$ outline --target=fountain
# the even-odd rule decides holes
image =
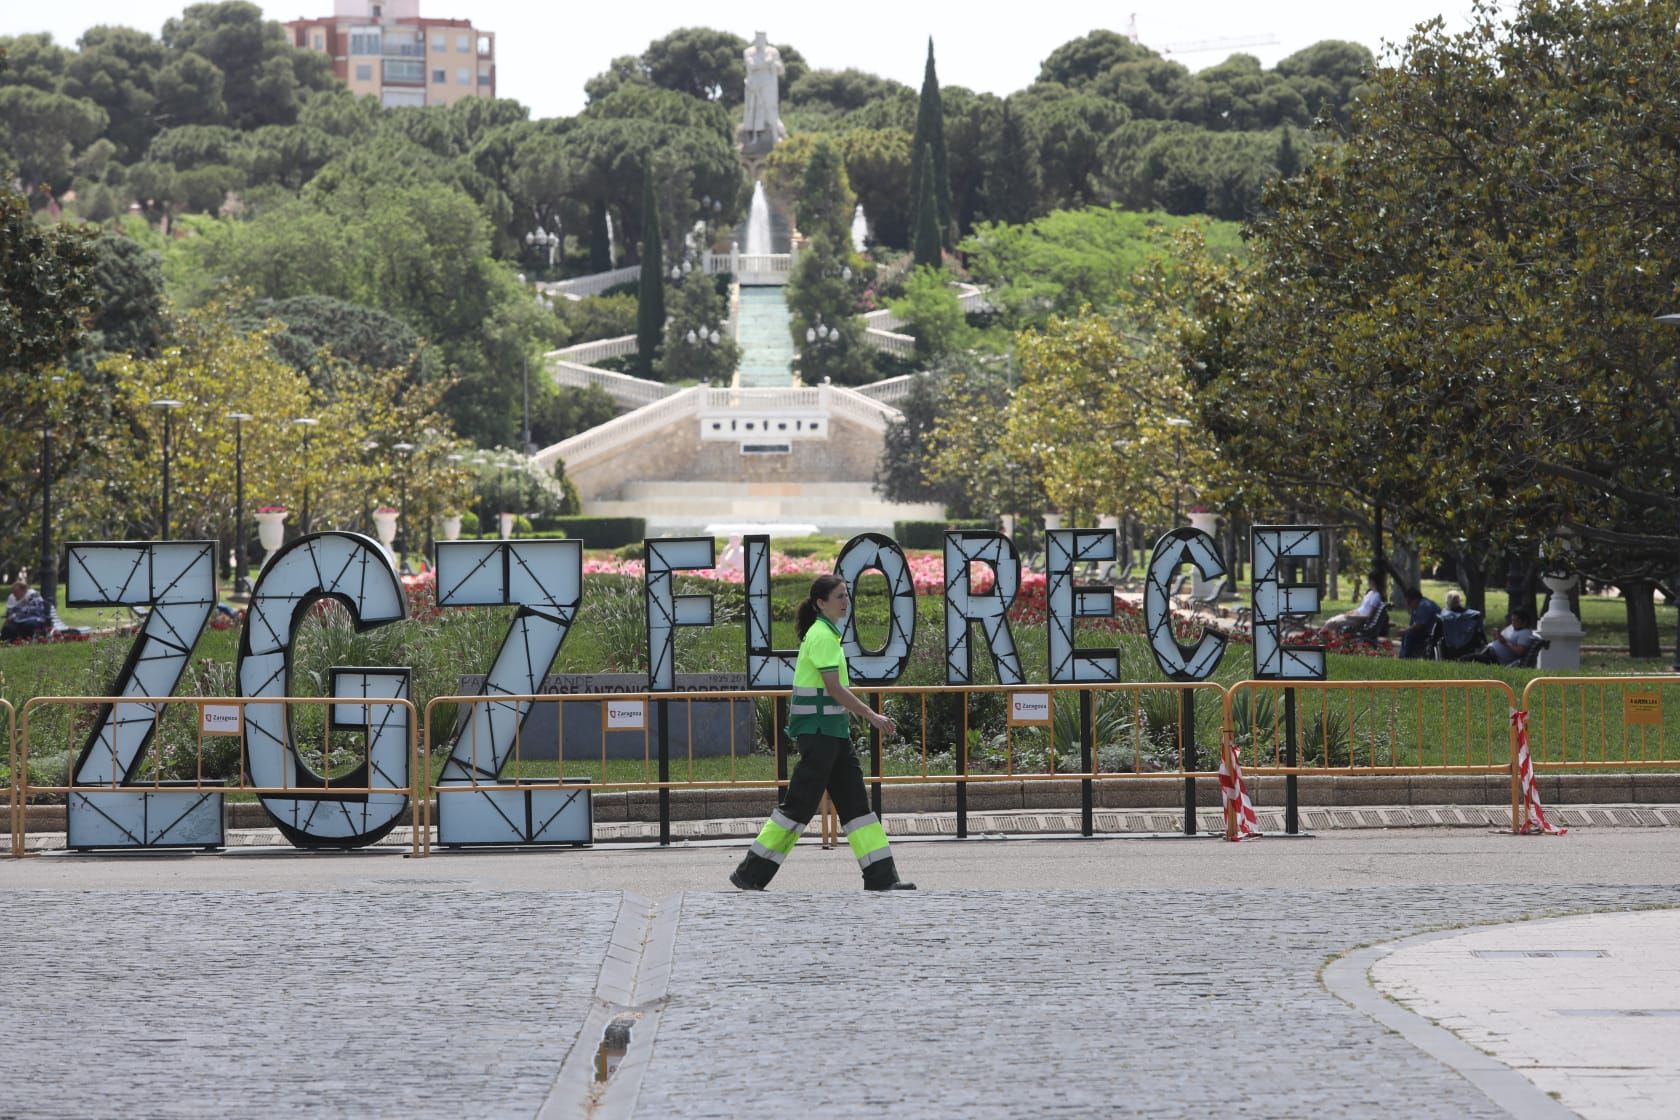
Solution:
[[[746,235],[745,253],[750,256],[768,255],[773,252],[772,246],[769,207],[761,180],[755,183],[750,206]]]
[[[868,231],[868,227],[862,204],[856,206],[850,229],[853,250],[861,253],[865,250]]]

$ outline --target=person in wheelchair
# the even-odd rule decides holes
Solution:
[[[1434,635],[1431,641],[1433,657],[1438,660],[1461,660],[1477,653],[1487,645],[1482,612],[1466,607],[1461,592],[1451,591],[1446,596],[1446,607],[1440,614]]]

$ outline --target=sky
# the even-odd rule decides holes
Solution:
[[[583,83],[618,56],[639,54],[649,42],[685,25],[732,30],[748,40],[763,29],[772,43],[791,44],[817,69],[857,68],[919,88],[929,35],[933,37],[940,83],[1006,95],[1032,82],[1044,57],[1056,47],[1100,27],[1136,35],[1143,43],[1197,70],[1216,64],[1237,50],[1256,55],[1266,68],[1323,38],[1363,42],[1381,57],[1383,42],[1402,43],[1416,23],[1441,15],[1451,32],[1467,27],[1472,0],[1391,0],[1383,4],[1328,0],[1282,0],[1262,4],[1247,0],[1113,4],[1041,0],[1023,9],[1000,5],[998,10],[1020,13],[1006,21],[988,11],[988,5],[912,0],[858,10],[855,19],[836,20],[844,5],[791,4],[776,12],[702,0],[638,0],[622,5],[538,4],[531,0],[420,0],[422,16],[465,19],[497,35],[498,95],[523,102],[537,118],[573,115],[584,105]],[[187,6],[186,0],[63,0],[33,4],[10,0],[0,6],[0,35],[47,31],[68,46],[92,25],[119,24],[158,34],[164,22]],[[333,0],[258,0],[266,17],[280,21],[330,14]]]

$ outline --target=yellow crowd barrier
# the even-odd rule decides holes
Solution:
[[[415,707],[407,700],[370,697],[131,697],[43,696],[26,701],[11,737],[12,855],[25,854],[26,806],[42,798],[70,800],[72,795],[147,794],[234,794],[268,798],[339,799],[378,795],[405,796],[412,829],[411,852],[419,855],[423,829],[423,779]],[[279,756],[280,744],[268,743],[284,781],[263,786],[251,781],[247,718],[253,709],[282,707],[285,728],[300,767],[295,771]],[[372,737],[357,729],[375,724],[374,713],[394,708],[405,709],[407,730],[400,748],[409,773],[406,783],[373,784],[372,775],[388,772],[374,763]],[[110,757],[89,759],[111,776],[96,782],[76,781],[73,771],[104,709],[120,706],[120,733],[107,736]],[[119,757],[119,739],[131,745],[144,735],[144,746],[137,758]],[[320,846],[338,846],[329,837]]]
[[[1680,676],[1640,676],[1605,678],[1539,677],[1528,682],[1523,691],[1523,708],[1528,714],[1529,757],[1537,772],[1680,768],[1680,737],[1667,735],[1666,712],[1680,712]]]
[[[786,722],[786,691],[732,691],[663,693],[436,697],[418,720],[408,701],[375,699],[196,697],[36,697],[17,710],[0,700],[8,746],[12,854],[24,853],[27,804],[83,791],[183,790],[279,797],[397,793],[409,797],[413,854],[430,852],[433,797],[524,791],[579,782],[599,792],[773,788],[785,782],[789,759],[776,731]],[[1505,774],[1511,785],[1514,828],[1521,814],[1510,713],[1519,698],[1502,680],[1444,681],[1241,681],[1227,688],[1205,682],[860,687],[857,691],[896,720],[899,731],[887,742],[872,732],[864,770],[877,802],[885,786],[953,784],[963,813],[967,786],[1010,781],[1187,780],[1215,776],[1221,739],[1229,737],[1250,776]],[[1667,735],[1664,712],[1680,702],[1680,677],[1580,678],[1535,678],[1521,694],[1536,770],[1680,768],[1680,743]],[[304,731],[297,751],[311,777],[305,782],[258,787],[250,781],[244,738],[212,742],[189,708],[283,704],[289,724]],[[369,763],[331,729],[331,707],[408,706],[410,771],[407,786],[349,785],[342,776]],[[69,775],[100,705],[153,705],[153,741],[135,779],[86,786]]]

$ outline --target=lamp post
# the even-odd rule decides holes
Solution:
[[[319,423],[318,419],[311,417],[297,417],[292,420],[292,425],[303,428],[303,491],[300,530],[303,535],[308,535],[310,531],[310,445],[311,429]]]
[[[161,513],[160,540],[167,541],[171,539],[170,496],[170,480],[172,425],[172,412],[183,405],[182,401],[171,399],[157,399],[149,402],[150,407],[162,410],[164,417],[164,426],[162,448]]]
[[[43,598],[51,605],[56,603],[56,569],[51,530],[51,496],[52,466],[51,427],[54,399],[53,386],[64,381],[64,376],[55,375],[48,378],[46,395],[43,400],[41,468],[42,488],[41,550],[38,581]]]
[[[400,517],[397,544],[398,566],[399,572],[406,560],[406,550],[408,539],[408,525],[406,499],[406,482],[409,458],[417,445],[409,442],[397,442],[391,448],[403,456],[404,461],[399,473],[400,498],[399,503]]]
[[[534,232],[527,232],[524,238],[526,246],[546,251],[547,264],[550,271],[554,269],[556,249],[562,244],[562,236],[559,232],[549,233],[540,224]]]
[[[1169,530],[1179,527],[1180,513],[1180,500],[1182,461],[1181,429],[1190,425],[1190,420],[1175,416],[1166,418],[1166,423],[1174,429],[1174,440],[1175,460],[1173,484],[1172,515]]]
[[[244,495],[242,461],[242,423],[253,418],[252,414],[241,412],[228,412],[224,417],[234,421],[236,430],[236,471],[234,571],[233,584],[235,592],[245,592],[246,543],[243,506]]]
[[[1676,642],[1674,659],[1670,669],[1680,674],[1680,618],[1677,618]],[[1655,315],[1655,321],[1670,325],[1680,325],[1680,314],[1674,313]]]

